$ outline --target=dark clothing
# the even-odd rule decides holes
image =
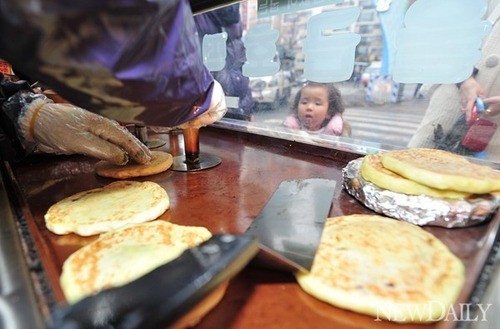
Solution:
[[[190,6],[187,0],[152,1],[142,0],[92,0],[80,1],[46,0],[0,0],[0,57],[13,65],[14,71],[50,87],[63,97],[78,106],[124,122],[142,122],[147,125],[166,126],[176,126],[197,117],[209,108],[214,79],[202,63],[200,47]],[[197,111],[193,111],[194,106],[200,107]]]
[[[27,82],[23,81],[14,82],[7,80],[4,76],[0,74],[0,155],[0,159],[5,160],[12,160],[17,161],[25,157],[25,151],[21,144],[21,138],[18,134],[17,122],[23,106],[20,102],[25,97],[17,97],[23,92],[31,92],[32,90],[30,86]]]
[[[249,78],[242,74],[242,68],[246,60],[246,50],[242,38],[243,30],[239,10],[239,3],[209,12],[201,14],[195,16],[195,21],[201,41],[206,34],[217,34],[225,31],[228,35],[226,43],[226,60],[225,67],[220,71],[215,71],[211,72],[214,77],[222,86],[226,96],[234,96],[239,98],[239,109],[229,108],[226,116],[237,115],[248,117],[252,114],[252,108],[253,102],[250,88],[249,87]]]

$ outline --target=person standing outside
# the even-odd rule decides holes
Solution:
[[[407,146],[410,148],[425,147],[435,148],[434,130],[440,125],[445,135],[451,131],[454,124],[464,112],[469,118],[477,97],[481,97],[488,108],[485,114],[488,118],[500,126],[500,26],[498,22],[500,18],[500,0],[489,0],[486,19],[492,23],[492,29],[490,33],[485,39],[481,48],[481,59],[476,65],[470,77],[461,83],[457,84],[445,84],[437,86],[431,97],[428,108],[420,125]],[[500,162],[500,132],[498,128],[485,150],[486,159],[496,162]]]
[[[307,82],[297,94],[294,101],[291,115],[287,116],[283,123],[286,128],[298,129],[314,133],[320,133],[338,136],[350,136],[350,128],[346,122],[344,122],[342,115],[345,109],[340,92],[332,83],[325,83]]]

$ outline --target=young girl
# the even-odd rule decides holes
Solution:
[[[321,133],[340,136],[350,136],[350,129],[341,116],[345,109],[341,97],[339,90],[331,83],[327,83],[307,82],[297,94],[295,98],[294,105],[292,109],[293,114],[289,115],[282,124],[288,128],[305,130],[310,132]]]

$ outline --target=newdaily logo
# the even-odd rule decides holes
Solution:
[[[431,301],[424,307],[418,306],[418,304],[407,303],[397,304],[397,308],[386,306],[377,307],[377,315],[375,321],[382,321],[386,319],[390,321],[403,322],[416,322],[443,321],[459,321],[472,322],[487,321],[487,313],[492,304],[483,304],[459,303],[457,309],[450,305],[448,308],[442,303],[438,301]],[[431,315],[438,312],[435,310],[439,310],[440,317],[437,319]],[[475,308],[476,306],[478,311],[473,317],[471,310]]]

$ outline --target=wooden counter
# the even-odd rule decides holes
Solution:
[[[224,233],[238,234],[244,232],[283,180],[315,177],[333,179],[337,181],[330,217],[358,213],[373,213],[342,189],[342,169],[346,163],[359,155],[217,128],[202,128],[201,133],[201,151],[217,155],[223,162],[217,167],[203,171],[188,173],[170,171],[138,180],[152,180],[164,187],[170,197],[171,207],[159,218],[178,224],[206,226],[213,234]],[[375,328],[447,328],[456,327],[453,322],[444,321],[430,325],[401,325],[393,323],[374,321],[374,318],[339,309],[318,301],[301,290],[292,274],[248,266],[231,281],[226,294],[221,303],[200,322],[197,328]],[[32,240],[40,258],[53,295],[57,303],[65,303],[58,281],[62,265],[68,255],[93,239],[79,237],[75,235],[58,236],[45,229],[43,217],[48,208],[57,201],[77,192],[106,185],[114,180],[96,176],[93,169],[96,160],[80,156],[41,156],[22,164],[12,166],[11,176],[18,206],[26,219]],[[494,220],[476,227],[460,229],[424,228],[437,236],[464,262],[467,273],[467,282],[459,298],[458,303],[467,302],[492,246],[500,218],[498,213]]]

